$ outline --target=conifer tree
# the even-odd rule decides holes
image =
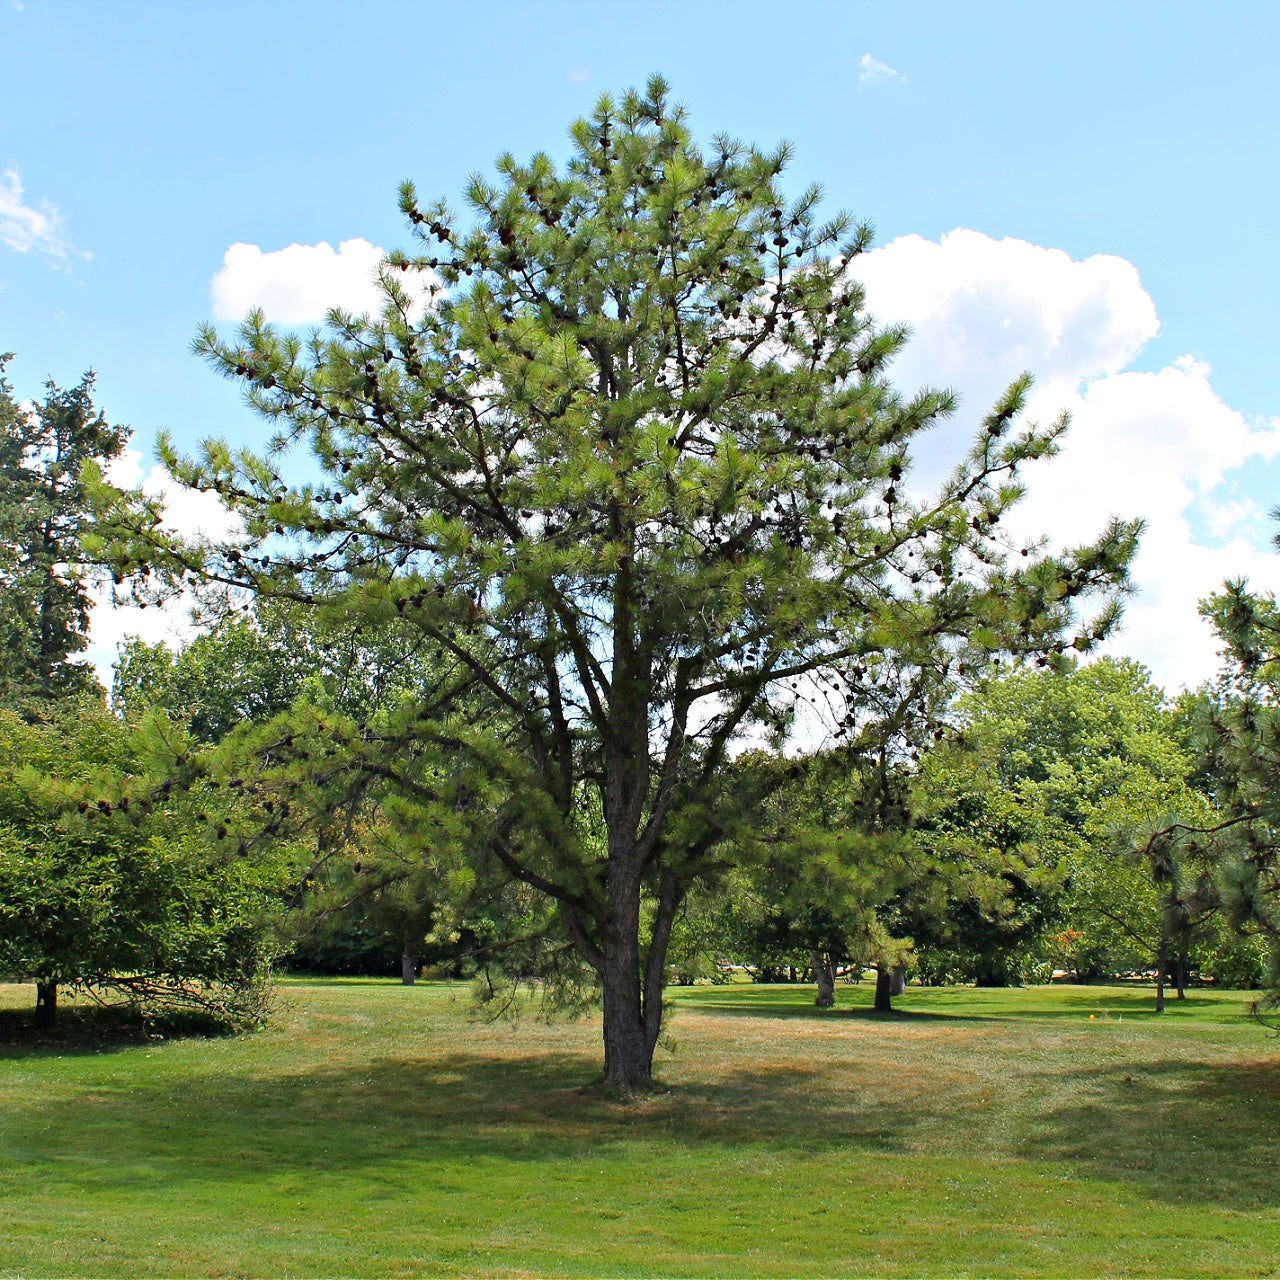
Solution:
[[[117,510],[119,568],[151,564],[173,584],[185,577],[412,630],[433,648],[433,681],[377,726],[322,715],[309,736],[281,727],[261,751],[270,768],[293,768],[300,745],[333,786],[374,780],[397,798],[404,830],[435,856],[473,857],[547,896],[604,998],[605,1081],[625,1091],[647,1085],[662,1018],[664,966],[672,923],[689,888],[725,858],[721,779],[727,760],[752,735],[783,743],[818,709],[851,733],[874,714],[877,688],[960,680],[1000,652],[1053,663],[1072,645],[1083,651],[1112,626],[1138,527],[1113,523],[1095,544],[1054,556],[1007,540],[1000,521],[1020,495],[1019,466],[1054,452],[1065,421],[1038,428],[1021,420],[1029,378],[1018,379],[987,417],[964,465],[930,498],[913,491],[909,466],[918,437],[955,407],[951,394],[928,390],[904,399],[888,385],[887,368],[906,331],[874,324],[855,279],[871,230],[842,216],[821,221],[816,187],[788,200],[781,181],[790,150],[762,151],[719,136],[701,148],[660,78],[574,123],[569,163],[500,157],[496,181],[470,180],[467,223],[403,185],[400,201],[415,243],[384,262],[380,316],[330,315],[326,329],[303,341],[251,314],[232,341],[205,330],[196,346],[278,431],[265,455],[209,441],[195,460],[161,449],[177,480],[218,494],[243,520],[243,535],[213,546],[168,539],[144,501]],[[319,480],[287,482],[285,455],[309,445]],[[1079,618],[1075,603],[1094,592],[1103,600],[1096,617]]]
[[[109,424],[92,403],[93,374],[87,374],[76,387],[64,390],[48,382],[44,402],[29,409],[13,400],[11,385],[0,376],[0,705],[16,706],[29,699],[47,700],[81,693],[96,686],[91,668],[71,659],[86,647],[90,603],[81,542],[88,522],[88,494],[80,474],[84,461],[108,462],[121,454],[130,435],[128,428]],[[10,356],[0,356],[0,374]]]
[[[1217,901],[1238,933],[1263,937],[1270,952],[1270,990],[1256,1012],[1273,1014],[1280,1006],[1280,608],[1272,595],[1250,591],[1246,581],[1225,582],[1223,591],[1202,602],[1201,609],[1225,644],[1223,656],[1228,661],[1215,689],[1198,697],[1197,740],[1203,752],[1204,777],[1223,815],[1221,821],[1207,828],[1182,823],[1155,834],[1153,841],[1213,861]]]

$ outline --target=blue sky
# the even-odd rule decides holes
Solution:
[[[0,349],[16,351],[9,375],[22,396],[93,367],[107,414],[134,427],[145,473],[158,427],[189,445],[210,432],[250,441],[262,434],[236,395],[188,353],[196,325],[215,314],[210,286],[232,244],[256,245],[266,257],[291,245],[404,242],[394,189],[407,176],[426,194],[456,197],[468,173],[489,168],[499,151],[564,153],[566,125],[599,95],[664,73],[700,131],[795,145],[792,184],[821,181],[830,205],[872,219],[885,250],[870,270],[875,310],[913,323],[920,338],[902,378],[955,383],[971,407],[1025,363],[1040,370],[1043,402],[1073,406],[1082,442],[1054,480],[1033,481],[1027,519],[1064,538],[1101,503],[1153,520],[1126,645],[1172,685],[1210,675],[1213,643],[1197,630],[1193,595],[1231,571],[1277,587],[1265,511],[1280,498],[1273,420],[1280,416],[1280,368],[1275,359],[1280,268],[1274,244],[1279,129],[1272,60],[1280,41],[1280,5],[1086,4],[657,3],[609,7],[586,4],[92,3],[0,0],[5,96],[0,126]],[[262,279],[225,280],[228,297],[256,299]]]

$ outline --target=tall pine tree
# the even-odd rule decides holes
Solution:
[[[885,374],[906,333],[872,322],[855,275],[871,231],[842,216],[820,222],[816,188],[788,200],[781,183],[789,149],[767,153],[719,136],[704,151],[659,78],[573,124],[571,160],[499,158],[497,181],[471,180],[469,225],[401,188],[415,249],[385,261],[380,316],[335,314],[306,342],[251,315],[232,342],[206,331],[197,346],[279,431],[265,456],[211,441],[195,461],[162,451],[179,481],[218,493],[243,520],[243,535],[217,545],[175,542],[156,527],[160,512],[139,500],[119,514],[118,567],[152,563],[175,583],[188,577],[410,629],[433,649],[433,680],[392,716],[368,725],[330,714],[262,740],[263,770],[309,770],[331,784],[393,792],[403,826],[433,858],[474,858],[545,895],[604,996],[605,1080],[624,1091],[647,1085],[662,1019],[665,960],[672,924],[690,887],[724,864],[725,764],[753,736],[786,742],[816,703],[846,728],[875,715],[877,686],[963,679],[999,651],[1054,661],[1072,643],[1083,650],[1110,628],[1138,528],[1115,523],[1097,543],[1055,557],[1009,541],[1000,520],[1020,495],[1019,465],[1052,454],[1064,422],[1041,428],[1020,421],[1028,379],[1018,380],[986,419],[968,459],[934,497],[910,488],[910,456],[918,436],[954,408],[948,393],[896,394]],[[284,457],[308,446],[318,480],[288,482]],[[1079,619],[1074,602],[1093,593],[1105,600],[1096,618]]]

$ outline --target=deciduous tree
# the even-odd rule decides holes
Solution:
[[[58,703],[40,723],[29,723],[13,712],[0,712],[0,973],[37,982],[37,1025],[53,1024],[60,988],[121,994],[145,1010],[197,1009],[235,1024],[261,1015],[270,965],[278,944],[274,924],[284,898],[289,868],[281,854],[250,859],[196,808],[210,799],[209,789],[175,789],[147,774],[143,735],[122,725],[96,698]],[[234,802],[217,796],[223,812]]]

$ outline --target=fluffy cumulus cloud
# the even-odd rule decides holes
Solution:
[[[235,243],[225,251],[222,267],[211,280],[211,299],[216,320],[238,320],[253,308],[261,308],[268,320],[287,326],[319,323],[334,306],[355,313],[373,313],[381,310],[382,296],[378,283],[379,268],[385,251],[362,238],[343,240],[336,250],[325,241],[314,245],[292,244],[282,249],[264,252],[257,244]],[[424,291],[430,282],[415,275],[402,280]]]
[[[40,254],[52,265],[68,270],[73,258],[88,259],[90,254],[75,247],[66,235],[61,214],[47,199],[30,203],[18,171],[8,168],[0,176],[0,242],[10,249],[22,253],[34,252]]]
[[[1023,541],[1044,533],[1057,546],[1091,540],[1111,515],[1144,518],[1148,527],[1133,571],[1138,593],[1128,602],[1124,632],[1110,647],[1141,659],[1169,688],[1197,684],[1216,670],[1216,641],[1197,613],[1197,602],[1229,577],[1245,575],[1264,589],[1280,588],[1280,560],[1270,552],[1267,522],[1255,504],[1235,488],[1245,469],[1267,463],[1280,453],[1280,423],[1250,423],[1215,394],[1208,366],[1187,356],[1151,373],[1127,368],[1159,327],[1156,309],[1131,262],[1104,254],[1076,262],[1059,250],[958,229],[936,241],[907,236],[859,259],[854,273],[866,286],[871,311],[884,321],[910,324],[913,339],[895,366],[894,379],[906,390],[925,384],[953,386],[961,395],[963,411],[924,448],[917,483],[932,485],[954,464],[986,406],[1023,369],[1038,375],[1029,415],[1044,421],[1068,410],[1073,422],[1059,457],[1028,470],[1028,497],[1011,520],[1011,534]]]
[[[164,608],[145,608],[113,602],[109,583],[95,585],[86,658],[97,668],[100,680],[109,688],[118,646],[127,637],[136,636],[152,644],[163,641],[176,649],[197,631],[190,620],[194,598],[187,595]],[[228,513],[215,494],[198,492],[178,485],[161,466],[153,466],[144,476],[141,453],[129,449],[108,468],[108,479],[122,488],[141,487],[148,495],[164,497],[164,527],[188,537],[222,538],[239,530],[238,518]]]

